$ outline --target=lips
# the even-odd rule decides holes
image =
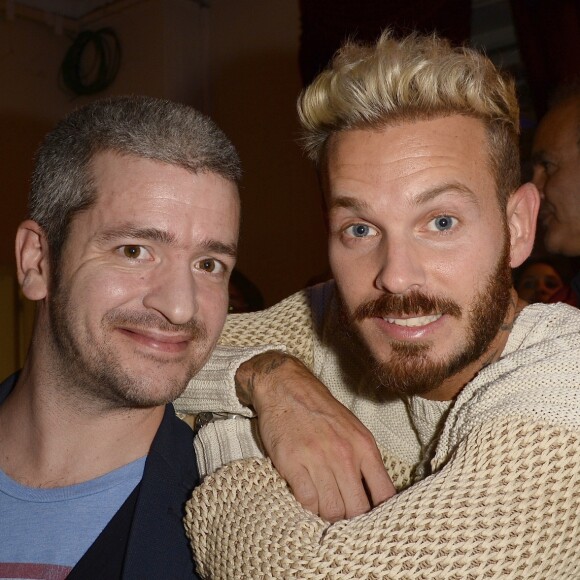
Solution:
[[[121,328],[119,329],[127,333],[140,336],[147,340],[157,343],[175,344],[186,343],[194,339],[191,334],[166,334],[161,332],[157,332],[151,329],[143,329]]]
[[[153,331],[150,329],[145,330],[125,328],[117,328],[118,331],[133,342],[151,351],[168,354],[179,354],[184,352],[188,349],[192,339],[192,335],[174,334],[166,334]]]
[[[107,313],[103,320],[103,325],[106,329],[115,331],[148,349],[152,349],[160,352],[177,353],[187,350],[193,341],[205,341],[207,337],[207,331],[202,323],[194,319],[182,324],[173,324],[150,312],[139,312],[124,310],[114,310]]]

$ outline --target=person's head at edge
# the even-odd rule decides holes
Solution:
[[[318,168],[327,207],[330,263],[347,317],[375,360],[383,386],[391,390],[441,399],[452,398],[483,365],[499,356],[509,334],[509,327],[519,307],[511,282],[510,269],[524,262],[532,249],[539,198],[532,183],[521,186],[518,145],[519,113],[513,82],[500,74],[486,57],[468,48],[451,48],[444,39],[412,35],[398,42],[386,31],[375,45],[370,47],[347,43],[336,55],[331,65],[303,93],[298,101],[305,150]]]
[[[529,303],[538,303],[536,302],[548,303],[552,297],[564,287],[564,278],[560,273],[555,263],[548,258],[538,258],[536,259],[530,259],[523,263],[518,269],[514,271],[514,277],[515,287],[518,293],[519,297]]]
[[[533,180],[540,192],[542,200],[540,219],[545,229],[544,244],[548,252],[569,256],[580,256],[580,80],[561,86],[554,95],[547,113],[541,120],[534,137],[532,158],[534,170]]]
[[[235,262],[239,222],[239,203],[237,187],[241,169],[235,148],[212,121],[188,106],[148,97],[119,97],[95,101],[69,114],[46,137],[37,154],[29,202],[29,219],[19,226],[16,243],[18,276],[25,297],[38,302],[31,349],[20,379],[65,384],[72,390],[64,395],[103,408],[147,408],[161,405],[180,395],[190,377],[203,365],[219,336],[227,312],[229,275]]]

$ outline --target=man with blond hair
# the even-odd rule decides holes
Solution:
[[[500,74],[487,58],[468,48],[452,48],[443,39],[414,35],[398,41],[386,32],[373,47],[347,44],[299,99],[306,151],[317,166],[326,204],[333,282],[301,292],[265,312],[231,318],[221,339],[222,346],[179,402],[182,407],[238,416],[209,422],[199,432],[196,444],[206,472],[231,459],[242,459],[207,477],[190,500],[186,522],[202,575],[214,578],[574,578],[580,568],[577,538],[580,521],[580,312],[565,305],[525,305],[512,288],[510,270],[525,261],[533,245],[539,196],[534,184],[520,185],[518,150],[519,114],[513,83]],[[254,440],[251,419],[256,414],[261,441]],[[257,457],[263,449],[273,462]]]

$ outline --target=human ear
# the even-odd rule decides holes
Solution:
[[[513,269],[520,265],[528,258],[532,251],[535,238],[537,218],[540,203],[540,199],[538,191],[535,185],[531,183],[525,183],[514,192],[510,197],[507,203],[507,220],[510,236],[510,264]]]
[[[16,236],[16,248],[17,276],[24,296],[30,300],[36,301],[44,299],[47,294],[49,278],[49,260],[48,245],[44,231],[39,224],[31,220],[26,220],[19,225]]]

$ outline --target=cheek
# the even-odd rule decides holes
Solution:
[[[229,296],[227,286],[217,288],[215,287],[208,287],[198,290],[198,294],[197,298],[198,304],[198,308],[197,317],[204,322],[208,333],[209,340],[216,340],[220,333],[225,322],[229,301]]]
[[[144,277],[139,275],[135,272],[114,272],[110,271],[104,272],[87,272],[77,279],[73,287],[73,292],[80,304],[87,306],[92,310],[104,312],[114,308],[126,306],[137,307],[142,297],[145,281]]]

